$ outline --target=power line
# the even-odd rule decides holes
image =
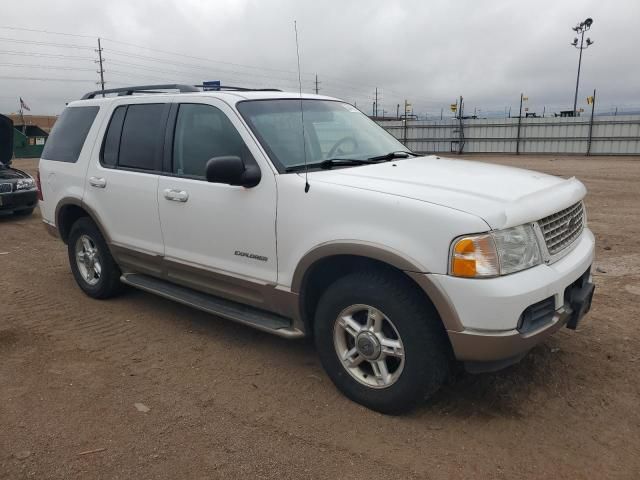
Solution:
[[[93,50],[93,47],[74,44],[68,44],[54,43],[41,41],[27,40],[10,38],[4,37],[0,37],[0,41],[5,41],[14,43],[29,44],[50,47],[71,48]]]
[[[280,76],[267,75],[250,72],[222,70],[218,73],[237,75],[250,75],[252,79],[257,76],[282,82],[292,86],[295,82],[293,78],[297,74],[293,71],[228,62],[174,52],[130,43],[108,38],[103,40],[119,44],[169,55],[178,56],[182,58],[189,58],[214,64],[232,65],[245,69],[258,70],[291,74],[292,78],[284,78]],[[197,65],[181,62],[171,59],[156,57],[107,48],[105,53],[121,56],[192,69],[202,70],[202,65]],[[329,76],[322,76],[331,79],[331,83],[340,85],[325,85],[325,90],[329,90],[350,93],[343,96],[353,98],[355,93],[358,98],[367,98],[368,94],[364,93],[362,85],[357,85]],[[50,43],[39,41],[4,38],[4,40],[34,45],[47,46],[58,46],[64,48],[94,49],[87,46],[70,44]],[[72,34],[27,28],[11,27],[12,30],[21,30],[46,34],[75,36],[83,38],[96,38],[88,35]],[[131,64],[138,69],[143,67],[138,64]],[[145,66],[146,70],[153,71],[149,66]],[[313,78],[313,74],[304,74]],[[163,73],[179,73],[166,71]]]
[[[120,60],[110,60],[109,63],[114,65],[129,66],[144,70],[163,73],[176,74],[174,73],[181,74],[184,72],[173,70],[169,70],[147,65],[142,65],[135,63],[119,61]],[[294,80],[267,76],[254,74],[247,72],[241,72],[225,70],[220,70],[215,73],[225,73],[242,75],[254,77],[258,76],[260,77],[278,79],[276,80],[286,81],[290,83],[294,83]],[[196,70],[201,74],[203,73],[212,72],[211,70],[205,70],[205,68],[212,68],[188,64],[164,62],[168,65],[181,67]]]
[[[0,54],[13,55],[27,56],[31,56],[49,58],[58,58],[78,60],[88,60],[92,62],[93,58],[87,57],[68,55],[48,53],[30,52],[19,51],[5,50],[0,50]]]
[[[105,40],[111,42],[133,47],[170,55],[197,60],[230,65],[245,68],[263,70],[284,73],[288,73],[293,75],[297,75],[297,72],[288,70],[265,67],[261,67],[231,62],[200,57],[191,55],[186,55],[182,53],[168,51],[140,45],[125,42],[104,37],[101,37]],[[308,76],[313,74],[303,74]]]
[[[71,82],[94,83],[96,79],[79,79],[61,78],[39,77],[10,76],[0,75],[0,79],[19,80],[47,81]]]
[[[168,65],[200,70],[204,69],[202,65],[190,64],[191,63],[178,62],[174,60],[148,56],[146,55],[135,54],[118,50],[106,49],[107,54],[151,61]],[[234,73],[244,75],[251,75],[252,77],[259,76],[265,78],[288,81],[292,82],[294,78],[275,77],[271,75],[265,75],[252,72],[245,72],[230,70],[220,70],[221,72]],[[135,66],[140,68],[140,64],[135,64]],[[204,60],[214,63],[217,61]]]
[[[20,31],[25,31],[39,33],[43,33],[47,34],[68,36],[75,37],[87,38],[96,39],[95,35],[87,35],[68,33],[57,32],[45,30],[41,30],[29,28],[10,26],[4,26],[0,25],[0,29],[4,29]]]
[[[93,69],[86,69],[82,68],[61,66],[51,65],[31,64],[13,63],[0,63],[0,66],[7,66],[23,68],[29,68],[50,69],[61,70],[74,71],[78,71],[93,72]]]

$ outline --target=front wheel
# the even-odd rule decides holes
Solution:
[[[399,414],[412,408],[439,388],[449,375],[449,353],[446,335],[433,306],[419,294],[409,280],[386,272],[371,271],[351,274],[338,280],[325,291],[319,302],[314,323],[316,347],[325,370],[339,390],[352,400],[374,410],[389,414]]]

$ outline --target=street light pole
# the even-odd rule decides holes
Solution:
[[[579,50],[579,60],[577,74],[576,85],[574,98],[573,113],[575,117],[577,110],[577,101],[580,75],[582,54],[583,50],[591,46],[594,42],[589,38],[587,38],[585,47],[584,42],[584,33],[590,29],[593,22],[592,18],[588,18],[576,26],[572,28],[577,34],[580,34],[580,44],[578,47],[578,38],[576,37],[571,44],[573,46]]]

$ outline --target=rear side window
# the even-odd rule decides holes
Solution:
[[[56,122],[46,143],[42,154],[42,158],[50,160],[74,163],[78,160],[81,151],[89,131],[99,110],[98,106],[87,106],[83,107],[67,107],[62,113]]]
[[[105,137],[102,155],[102,164],[109,167],[115,167],[117,163],[121,136],[123,124],[126,112],[126,106],[120,106],[115,109],[109,124]]]
[[[152,170],[158,169],[159,154],[162,147],[164,135],[164,128],[166,120],[165,109],[165,104],[136,104],[138,105],[128,105],[120,139],[118,167]]]

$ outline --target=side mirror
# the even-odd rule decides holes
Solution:
[[[234,156],[223,156],[211,158],[206,165],[206,178],[208,182],[215,183],[220,183],[245,187],[250,188],[256,186],[260,182],[261,176],[259,168],[254,165],[246,166],[240,157]]]

